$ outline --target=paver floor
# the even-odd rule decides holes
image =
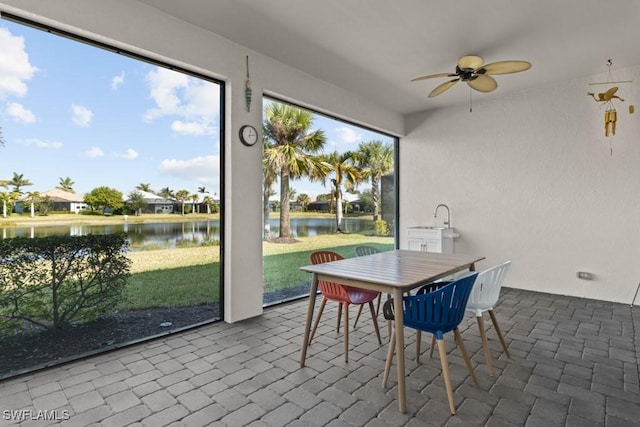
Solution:
[[[507,359],[492,329],[488,331],[495,371],[494,377],[488,376],[475,319],[466,317],[460,329],[480,384],[474,387],[451,337],[446,337],[457,411],[453,417],[449,412],[438,356],[429,359],[430,339],[425,337],[420,363],[407,359],[407,414],[398,412],[395,369],[385,390],[381,384],[388,341],[379,347],[366,311],[355,330],[351,330],[349,362],[344,363],[342,334],[335,331],[337,308],[328,305],[308,354],[307,366],[300,369],[299,362],[307,299],[266,309],[262,316],[233,324],[216,323],[71,363],[0,382],[0,425],[131,426],[395,426],[640,426],[640,307],[505,288],[495,310],[512,356]],[[406,330],[407,358],[415,356],[415,332]],[[387,330],[381,318],[383,339]]]

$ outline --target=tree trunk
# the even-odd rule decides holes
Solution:
[[[336,206],[336,233],[343,233],[342,225],[343,219],[343,213],[342,194],[340,186],[337,182],[334,181],[335,188]]]
[[[373,221],[377,221],[379,218],[379,179],[377,176],[373,176],[371,181],[372,183],[371,193],[373,204]]]
[[[269,204],[269,199],[270,189],[265,185],[263,188],[263,240],[267,240],[271,239],[270,224],[269,217],[270,213]]]
[[[280,189],[281,206],[280,209],[280,227],[279,238],[290,238],[290,208],[289,203],[290,199],[289,190],[289,176],[288,171],[281,172]]]

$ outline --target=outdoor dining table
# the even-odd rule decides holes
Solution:
[[[313,316],[319,281],[326,281],[353,287],[391,293],[394,298],[394,313],[403,313],[402,298],[404,293],[423,284],[443,278],[464,270],[475,271],[475,263],[484,259],[483,256],[460,254],[448,254],[403,250],[395,250],[370,255],[351,258],[320,264],[304,266],[299,269],[313,274],[300,363],[301,367],[305,366],[311,324]],[[395,315],[396,352],[397,356],[398,403],[400,412],[406,412],[406,395],[403,320],[403,315]]]

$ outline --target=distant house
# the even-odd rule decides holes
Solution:
[[[316,212],[329,212],[330,210],[330,202],[328,201],[313,201],[315,202],[310,202],[307,206],[307,211]]]
[[[289,205],[290,207],[290,211],[301,211],[302,207],[298,202],[294,200],[290,200]],[[269,200],[269,210],[273,212],[279,211],[278,210],[279,204],[279,200]]]
[[[84,201],[84,196],[73,192],[67,191],[57,188],[56,188],[40,194],[40,198],[48,197],[52,204],[52,211],[62,211],[78,213],[82,210],[88,209],[88,205]]]
[[[142,209],[142,213],[170,214],[176,212],[176,205],[180,203],[175,200],[164,198],[156,194],[139,190],[135,190],[142,195],[147,205]],[[125,199],[125,205],[130,201]]]

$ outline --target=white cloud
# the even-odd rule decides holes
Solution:
[[[33,146],[37,148],[41,148],[46,149],[48,148],[57,149],[61,148],[64,145],[60,142],[54,141],[44,141],[37,139],[33,138],[31,139],[21,139],[17,140],[17,144],[25,146]]]
[[[93,116],[93,112],[87,108],[83,106],[75,104],[72,104],[72,111],[73,115],[72,120],[76,125],[83,127],[88,127],[91,121]]]
[[[210,155],[208,156],[202,156],[187,160],[167,159],[162,161],[160,165],[160,172],[164,175],[181,178],[190,181],[202,184],[207,184],[215,188],[219,182],[219,156]]]
[[[7,112],[9,116],[13,117],[15,121],[22,123],[33,123],[36,121],[35,116],[30,110],[24,108],[22,104],[10,102],[11,103],[7,103]]]
[[[125,74],[123,71],[120,75],[113,77],[111,85],[112,90],[118,90],[118,89],[124,82]]]
[[[0,99],[12,96],[22,97],[26,94],[28,89],[25,82],[31,79],[37,70],[37,68],[30,64],[28,55],[25,50],[24,38],[12,35],[7,28],[0,28]]]
[[[335,129],[341,140],[345,143],[358,143],[362,141],[363,137],[362,133],[357,133],[354,129],[346,127],[340,127]]]
[[[94,146],[89,150],[85,151],[84,153],[86,157],[94,158],[103,157],[105,152],[98,147]]]
[[[171,130],[178,134],[200,136],[202,135],[213,134],[215,130],[215,128],[209,124],[193,122],[184,122],[179,120],[175,120],[171,126]]]
[[[215,129],[213,125],[219,114],[219,88],[217,84],[203,81],[163,68],[158,68],[146,74],[152,100],[156,103],[156,108],[147,110],[144,115],[145,121],[150,121],[167,116],[178,116],[182,120],[176,120],[171,124],[174,132],[191,135],[204,135],[214,133]]]
[[[119,157],[132,160],[133,159],[137,158],[139,156],[138,152],[132,149],[128,149],[126,154],[119,155],[118,157]]]

